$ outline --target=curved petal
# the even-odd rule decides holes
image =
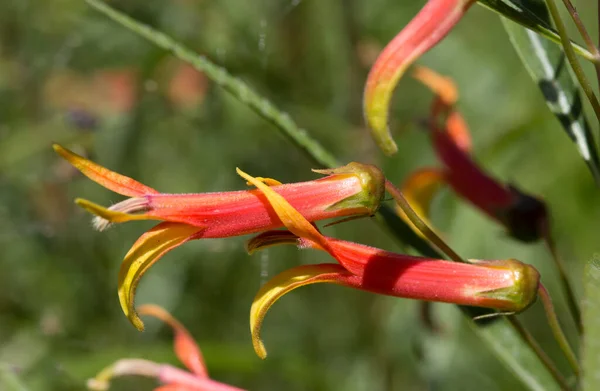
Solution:
[[[435,168],[423,168],[412,173],[401,186],[401,191],[409,204],[418,216],[430,227],[433,227],[429,219],[430,205],[433,199],[445,183],[444,172]],[[423,234],[410,220],[401,207],[397,205],[396,210],[399,216],[410,226],[413,231],[425,239]]]
[[[131,322],[138,330],[143,331],[144,327],[143,323],[136,312],[134,306],[134,298],[136,289],[140,279],[147,270],[167,252],[190,240],[200,238],[203,228],[178,223],[164,222],[159,224],[141,236],[134,244],[125,257],[120,268],[118,284],[118,293],[121,306],[125,314]]]
[[[236,173],[259,189],[265,196],[278,216],[281,221],[287,229],[296,235],[315,242],[324,248],[327,248],[327,243],[325,237],[301,214],[289,204],[286,199],[259,180],[245,173],[236,167]]]
[[[76,198],[75,203],[97,217],[93,221],[94,227],[100,231],[104,230],[110,223],[117,223],[135,220],[155,220],[158,218],[144,214],[131,214],[109,209],[85,199]]]
[[[175,353],[181,362],[192,372],[198,376],[203,377],[208,377],[206,366],[200,349],[195,341],[186,328],[168,312],[160,306],[151,304],[139,306],[138,311],[138,315],[146,315],[155,317],[167,324],[174,330],[174,349]]]
[[[254,299],[251,307],[250,320],[250,326],[253,345],[256,353],[260,358],[265,359],[267,354],[264,344],[260,337],[260,332],[264,318],[269,309],[280,297],[293,290],[302,286],[317,283],[333,283],[340,279],[353,275],[342,266],[337,264],[318,264],[316,265],[304,265],[287,270],[277,275],[261,287]]]
[[[255,179],[260,181],[268,186],[278,186],[283,184],[279,181],[272,178],[260,177],[255,177]],[[250,182],[245,183],[249,186],[255,186]]]
[[[131,178],[122,175],[107,169],[69,150],[57,144],[53,144],[54,150],[62,157],[70,163],[82,173],[89,178],[99,184],[119,194],[132,197],[158,193],[158,191],[140,183]]]
[[[458,22],[473,2],[473,0],[429,0],[419,13],[411,21],[385,48],[379,56],[369,73],[364,93],[364,113],[375,140],[385,154],[391,155],[397,152],[397,148],[388,128],[388,120],[390,104],[393,92],[406,69],[417,58],[439,42]]]
[[[289,231],[283,230],[276,230],[272,231],[267,231],[255,236],[247,241],[246,246],[246,251],[251,255],[255,252],[269,247],[281,244],[286,244],[299,245],[299,239],[296,235]]]

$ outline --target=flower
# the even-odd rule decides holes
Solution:
[[[458,22],[474,2],[474,0],[430,0],[399,34],[388,44],[380,54],[369,72],[364,92],[363,108],[365,117],[375,140],[385,154],[391,155],[397,152],[397,147],[390,133],[388,126],[389,109],[392,95],[400,79],[406,70],[416,59],[443,39]]]
[[[134,310],[134,296],[139,280],[148,269],[167,252],[189,240],[205,238],[220,238],[248,234],[281,227],[282,223],[270,207],[260,191],[252,190],[195,194],[165,194],[122,175],[111,171],[88,160],[58,145],[53,145],[56,151],[89,178],[114,192],[131,197],[108,208],[103,207],[81,198],[75,202],[95,215],[94,224],[100,230],[104,229],[111,223],[135,220],[162,220],[162,222],[144,234],[136,241],[123,260],[119,274],[118,293],[123,311],[136,328],[143,330],[143,324]],[[356,163],[351,163],[340,168],[314,171],[328,176],[317,180],[283,185],[273,179],[261,178],[262,181],[272,186],[273,191],[282,194],[310,221],[354,215],[371,215],[376,211],[383,197],[385,180],[380,170],[373,166]]]
[[[94,378],[88,380],[87,385],[89,390],[107,390],[110,385],[110,380],[116,377],[131,375],[135,375],[155,378],[164,384],[154,389],[154,391],[243,391],[239,388],[215,381],[209,378],[206,366],[199,347],[185,327],[160,306],[148,304],[139,307],[139,314],[153,316],[168,324],[174,330],[174,351],[179,360],[184,364],[188,371],[166,364],[157,363],[149,360],[132,358],[128,359],[121,359],[104,369]]]
[[[514,186],[501,183],[486,173],[470,156],[470,136],[465,122],[454,108],[457,94],[447,92],[455,89],[449,79],[444,78],[432,71],[421,67],[415,74],[416,78],[433,90],[437,95],[432,106],[429,124],[431,141],[436,154],[445,167],[441,168],[427,168],[419,170],[410,175],[400,188],[416,211],[426,220],[430,202],[443,183],[448,184],[456,193],[493,219],[505,226],[510,236],[525,242],[536,241],[548,235],[548,211],[543,201],[518,189]],[[438,120],[445,115],[442,125],[438,124]]]
[[[536,300],[540,275],[534,267],[513,259],[494,261],[471,261],[472,263],[457,263],[421,257],[399,254],[359,244],[324,236],[280,195],[261,182],[238,170],[239,174],[262,191],[288,231],[268,231],[257,236],[249,241],[247,248],[250,253],[277,244],[296,244],[301,248],[310,248],[326,251],[337,260],[338,264],[305,265],[290,269],[274,277],[261,288],[253,301],[250,318],[250,325],[254,348],[258,356],[265,359],[266,351],[260,336],[260,330],[267,311],[281,296],[301,286],[316,283],[332,283],[384,295],[431,301],[435,301],[490,308],[508,312],[521,312]]]

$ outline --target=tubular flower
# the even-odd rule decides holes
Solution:
[[[457,24],[465,13],[474,2],[474,0],[430,0],[410,22],[383,50],[370,70],[365,87],[363,104],[364,114],[373,136],[378,145],[388,156],[397,152],[397,147],[390,133],[388,126],[389,109],[392,95],[400,79],[408,67],[420,56],[434,46],[449,33],[452,28]]]
[[[398,254],[363,245],[324,236],[280,195],[259,181],[238,170],[239,174],[263,191],[274,210],[289,231],[268,231],[257,236],[249,241],[247,248],[250,253],[277,244],[296,244],[301,248],[310,248],[326,251],[337,260],[338,264],[305,265],[290,269],[276,276],[262,287],[253,301],[250,318],[251,333],[255,350],[261,358],[266,358],[266,351],[260,337],[261,325],[268,309],[283,295],[301,286],[316,283],[332,283],[384,295],[491,308],[509,312],[521,312],[535,301],[539,282],[539,273],[532,267],[513,259],[497,261],[475,261],[471,264],[457,263],[421,257]]]
[[[154,391],[242,391],[241,389],[210,379],[200,349],[186,328],[161,307],[154,305],[144,305],[139,308],[139,314],[153,316],[168,324],[174,330],[174,351],[179,360],[184,364],[188,371],[166,364],[162,364],[143,359],[121,359],[104,369],[94,378],[88,380],[87,385],[89,390],[108,390],[112,379],[116,377],[134,375],[155,378],[163,385],[154,389]]]
[[[169,194],[161,193],[134,180],[104,168],[55,144],[56,151],[89,178],[112,191],[131,197],[108,208],[81,199],[75,200],[79,205],[96,215],[94,222],[96,227],[101,230],[111,223],[135,220],[162,220],[162,222],[141,236],[134,244],[123,260],[119,274],[118,292],[121,305],[125,314],[137,329],[143,330],[143,324],[134,310],[134,296],[139,280],[147,270],[167,252],[190,240],[205,238],[220,238],[248,234],[281,227],[282,223],[269,206],[263,194],[257,190],[194,194]],[[260,179],[271,186],[274,192],[281,194],[310,221],[354,215],[374,214],[383,198],[385,180],[380,170],[373,166],[356,163],[352,163],[336,169],[314,171],[328,176],[317,180],[283,185],[273,179]]]
[[[400,188],[417,211],[423,214],[423,218],[427,218],[428,205],[443,183],[448,184],[457,194],[466,199],[490,217],[504,225],[511,236],[525,242],[531,242],[543,238],[548,232],[548,216],[545,204],[540,200],[519,190],[514,186],[502,184],[484,172],[469,154],[470,148],[470,139],[467,126],[453,106],[456,100],[444,98],[450,95],[443,92],[448,86],[442,86],[442,81],[449,84],[449,79],[445,79],[429,70],[414,73],[416,77],[435,92],[437,96],[432,106],[431,120],[429,124],[432,144],[438,157],[444,165],[443,169],[430,168],[417,171],[408,178]],[[445,124],[440,125],[436,121],[445,114]]]

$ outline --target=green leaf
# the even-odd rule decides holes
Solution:
[[[575,143],[580,154],[588,166],[597,184],[600,185],[600,164],[594,138],[583,108],[582,96],[577,83],[576,79],[566,61],[565,53],[561,47],[543,39],[537,34],[503,19],[503,23],[512,43],[531,76],[538,85],[544,97],[549,108],[558,119],[570,138]]]
[[[521,380],[526,389],[533,391],[545,391],[560,390],[560,388],[548,370],[542,364],[531,348],[523,342],[523,340],[516,330],[511,326],[506,318],[500,320],[491,324],[481,326],[471,322],[473,331],[479,336],[501,361],[515,376]]]
[[[549,17],[549,13],[544,0],[529,0],[525,1],[519,0],[478,0],[479,4],[496,12],[502,16],[527,28],[540,34],[560,46],[560,37],[554,27]],[[594,57],[590,52],[580,45],[573,43],[574,49],[576,53],[590,61],[594,61]]]
[[[586,266],[584,289],[585,299],[583,302],[583,320],[585,332],[583,350],[583,356],[582,360],[584,377],[582,391],[595,391],[600,389],[600,374],[599,370],[600,366],[600,259],[595,259]]]

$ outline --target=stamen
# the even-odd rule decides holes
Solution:
[[[150,211],[149,203],[147,199],[143,197],[133,197],[113,205],[107,210],[118,212],[130,214],[140,212],[142,213]],[[93,217],[92,223],[95,229],[102,231],[106,229],[111,225],[111,221],[99,216]]]

